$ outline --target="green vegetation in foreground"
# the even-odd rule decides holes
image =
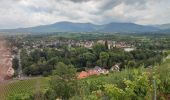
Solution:
[[[75,80],[75,72],[73,66],[60,63],[57,65],[52,78],[46,77],[48,78],[41,78],[29,80],[18,81],[8,84],[6,88],[6,93],[7,100],[33,100],[37,97],[41,98],[41,100],[55,100],[54,98],[68,99],[75,100],[130,100],[153,100],[154,96],[155,94],[157,98],[159,100],[167,100],[170,96],[170,64],[166,62],[151,69],[146,69],[142,67],[134,69],[129,69],[127,68],[119,72],[113,72],[107,75],[94,76],[87,78],[79,80]],[[153,81],[157,84],[155,88]],[[155,93],[155,89],[156,89],[156,94],[153,93]]]
[[[4,89],[5,93],[4,91],[3,96],[2,94],[0,95],[1,97],[6,99],[9,100],[27,100],[27,98],[31,98],[33,94],[38,93],[36,92],[40,92],[45,93],[49,86],[48,87],[49,83],[48,85],[49,78],[33,78],[35,79],[23,80],[20,81],[18,80],[11,83],[6,83],[8,84],[3,86],[5,86]]]
[[[170,72],[169,74],[170,69],[170,65],[169,63],[165,63],[159,66],[156,66],[152,69],[146,69],[142,67],[137,69],[126,69],[120,72],[115,72],[110,74],[106,76],[105,75],[101,76],[95,76],[85,79],[78,81],[79,87],[78,91],[79,91],[78,95],[71,97],[72,100],[118,100],[153,100],[155,95],[157,99],[158,100],[169,100],[170,96]],[[155,85],[154,87],[154,83],[155,81]],[[155,93],[156,90],[156,95]]]

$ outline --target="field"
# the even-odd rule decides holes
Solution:
[[[25,80],[21,81],[17,80],[13,82],[9,83],[5,83],[0,85],[0,94],[1,92],[0,96],[1,100],[3,97],[3,100],[15,100],[19,97],[22,97],[23,99],[26,98],[31,95],[35,92],[39,91],[43,92],[46,91],[47,87],[48,89],[48,80],[50,79],[46,78],[34,78],[36,79]]]

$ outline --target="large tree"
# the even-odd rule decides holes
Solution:
[[[83,55],[82,53],[83,59],[86,63],[86,67],[92,67],[92,63],[96,60],[96,56],[92,53],[88,52],[87,53],[83,53]]]
[[[107,52],[101,52],[100,55],[100,59],[103,67],[106,67],[108,65],[109,55]]]
[[[73,65],[65,65],[64,63],[60,62],[59,62],[57,66],[56,67],[56,68],[53,73],[53,76],[51,80],[51,90],[53,93],[53,97],[56,98],[69,99],[76,91],[76,79],[75,81],[76,77],[76,70]]]
[[[93,46],[93,49],[94,55],[95,53],[98,58],[100,54],[100,53],[106,51],[107,50],[105,46],[106,45],[99,44],[97,44]]]

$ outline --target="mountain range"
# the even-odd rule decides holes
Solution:
[[[114,22],[106,24],[100,25],[98,25],[90,23],[77,23],[62,21],[64,22],[59,22],[52,24],[47,25],[43,25],[32,27],[25,28],[7,29],[0,29],[0,32],[18,33],[43,33],[60,32],[105,32],[122,33],[132,33],[130,32],[136,33],[153,32],[170,32],[170,24],[156,25],[141,25],[133,23],[116,23]]]

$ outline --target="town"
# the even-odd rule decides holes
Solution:
[[[170,0],[0,0],[0,100],[170,100]]]
[[[8,43],[9,48],[6,48],[11,52],[10,59],[10,63],[12,63],[12,67],[10,67],[4,72],[8,73],[6,75],[11,82],[19,80],[19,84],[22,82],[32,80],[42,81],[41,85],[47,85],[48,82],[43,82],[50,79],[50,82],[55,82],[55,75],[57,75],[57,82],[64,82],[61,84],[66,84],[70,87],[75,86],[76,83],[70,86],[73,82],[78,82],[81,88],[85,88],[82,86],[88,86],[88,90],[89,89],[95,86],[99,86],[99,84],[103,84],[111,82],[116,82],[123,84],[124,80],[128,79],[135,76],[135,72],[139,74],[139,77],[143,75],[138,73],[141,73],[154,70],[154,66],[159,66],[163,63],[167,64],[169,53],[169,44],[170,40],[166,37],[156,38],[153,39],[152,35],[146,38],[141,34],[133,37],[125,35],[121,35],[113,34],[102,39],[100,37],[102,33],[98,34],[95,34],[95,37],[90,39],[85,37],[86,34],[81,34],[83,38],[75,38],[69,37],[67,38],[55,35],[55,34],[36,36],[38,35],[19,35],[7,37],[5,38]],[[66,36],[74,33],[61,33]],[[74,92],[82,92],[78,90],[77,90]],[[115,37],[111,40],[110,37]],[[97,87],[93,88],[97,90]],[[15,89],[19,92],[20,90]],[[32,82],[28,84],[33,84]],[[90,35],[93,37],[93,34]],[[30,91],[31,89],[26,91]],[[60,83],[54,83],[59,84]]]

